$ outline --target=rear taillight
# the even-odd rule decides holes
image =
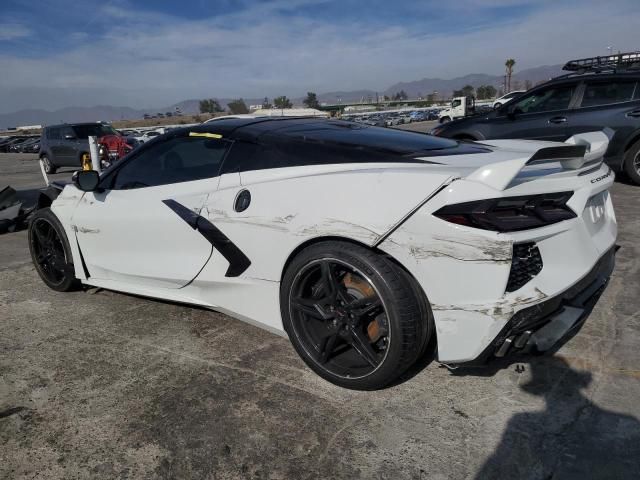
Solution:
[[[487,230],[502,232],[510,232],[541,227],[577,217],[576,215],[566,204],[574,192],[559,192],[546,194],[488,199],[444,206],[434,213],[435,216],[452,223]]]

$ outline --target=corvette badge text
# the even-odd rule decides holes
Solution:
[[[592,179],[591,182],[593,184],[603,180],[607,178],[612,175],[612,171],[610,168],[609,171],[605,174],[599,177]]]

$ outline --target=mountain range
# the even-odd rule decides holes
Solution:
[[[199,112],[199,99],[190,99],[166,107],[142,110],[125,107],[102,105],[90,107],[69,107],[53,111],[37,109],[27,109],[10,113],[0,114],[0,127],[13,127],[23,125],[44,125],[68,122],[111,121],[140,118],[146,113],[153,114],[157,113],[173,112],[178,108],[185,114],[195,114]],[[329,103],[364,101],[385,95],[391,96],[402,90],[411,98],[437,92],[437,98],[448,98],[453,91],[469,85],[477,88],[482,85],[492,85],[499,89],[505,79],[502,75],[471,74],[450,79],[428,78],[394,84],[382,91],[369,90],[337,91],[318,94],[318,101]],[[512,89],[524,88],[527,81],[533,85],[562,74],[561,65],[552,65],[526,69],[513,74],[512,79]],[[262,98],[244,98],[246,105],[262,103]],[[233,99],[218,98],[220,105],[224,107]],[[303,98],[292,98],[294,105],[301,105]]]

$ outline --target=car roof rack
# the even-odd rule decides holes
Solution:
[[[621,53],[610,55],[585,58],[568,61],[563,67],[563,70],[573,72],[577,74],[592,73],[616,72],[640,69],[640,50],[633,52]]]

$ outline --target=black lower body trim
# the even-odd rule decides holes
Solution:
[[[170,199],[162,201],[170,208],[192,228],[196,230],[213,245],[213,247],[221,253],[230,264],[225,274],[226,277],[237,277],[247,270],[251,263],[248,257],[221,231],[214,225],[205,218],[194,212],[178,202]]]

